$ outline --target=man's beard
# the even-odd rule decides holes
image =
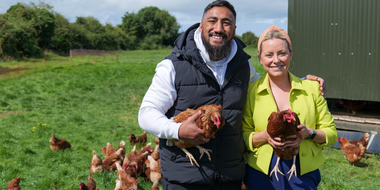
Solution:
[[[205,39],[203,35],[202,34],[201,38],[207,52],[208,52],[209,56],[212,61],[217,61],[221,60],[226,57],[227,57],[231,50],[232,46],[231,45],[231,41],[233,40],[226,41],[223,45],[219,46],[213,46]],[[207,33],[206,35],[208,35]]]

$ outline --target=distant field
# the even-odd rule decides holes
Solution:
[[[36,189],[40,190],[61,189],[78,189],[78,183],[87,181],[93,149],[103,159],[101,149],[108,142],[115,146],[122,140],[128,142],[130,133],[142,134],[142,129],[138,127],[137,116],[139,107],[143,97],[151,82],[156,64],[172,51],[170,49],[153,51],[135,51],[117,52],[118,55],[67,57],[52,56],[48,59],[31,60],[20,62],[12,62],[0,63],[0,169],[0,188],[4,189],[10,180],[22,175],[20,184],[22,189]],[[344,156],[340,149],[325,148],[326,161],[321,169],[322,179],[319,189],[380,189],[379,176],[380,156],[370,154],[355,167],[351,166]],[[115,189],[116,172],[106,172],[94,174],[94,180],[101,189]],[[73,146],[70,150],[52,152],[49,148],[49,139],[53,131],[58,138],[67,139]],[[257,69],[256,49],[248,47],[247,52],[254,57],[250,61]],[[151,183],[139,177],[139,189],[150,189]],[[148,135],[148,141],[154,143],[153,135]],[[131,150],[132,146],[127,143],[126,147],[127,153]],[[257,72],[264,74],[263,70]],[[7,73],[4,68],[8,68]]]

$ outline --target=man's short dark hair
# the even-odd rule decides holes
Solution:
[[[234,5],[231,5],[228,1],[224,0],[216,0],[211,3],[209,4],[208,5],[204,10],[203,16],[204,14],[205,16],[206,12],[207,12],[211,9],[216,6],[217,7],[227,7],[233,14],[235,18],[236,21],[236,12],[233,6]]]

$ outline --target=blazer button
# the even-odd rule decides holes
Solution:
[[[306,153],[302,153],[302,157],[305,157],[306,155]]]

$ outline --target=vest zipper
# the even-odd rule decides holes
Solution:
[[[222,89],[227,85],[230,80],[231,80],[232,76],[234,76],[234,73],[237,72],[237,71],[240,67],[244,65],[245,64],[242,64],[238,66],[233,72],[230,76],[228,80],[224,81],[224,83],[222,85],[221,89]],[[246,60],[246,62],[250,61],[248,60],[250,59]],[[249,62],[248,64],[250,64]]]

